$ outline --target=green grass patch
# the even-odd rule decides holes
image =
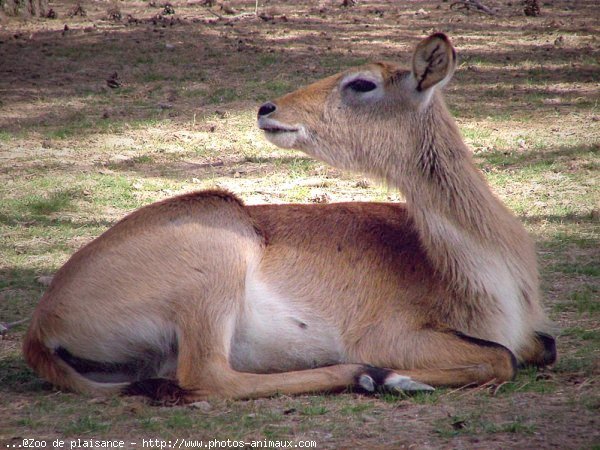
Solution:
[[[106,206],[117,207],[123,209],[133,209],[142,205],[136,198],[134,194],[134,189],[130,180],[124,176],[114,175],[95,175],[90,181],[95,191],[92,201],[96,206]]]
[[[530,170],[539,171],[540,169],[553,171],[566,170],[565,163],[575,160],[582,160],[592,164],[588,169],[593,169],[598,158],[596,148],[592,145],[584,144],[551,148],[546,141],[537,136],[519,135],[511,141],[504,141],[507,148],[479,154],[478,158],[483,159],[486,163],[500,167],[517,166]],[[487,130],[482,130],[463,128],[462,131],[468,139],[484,139],[489,136]],[[521,141],[535,148],[521,151],[515,151]]]
[[[186,410],[174,410],[165,421],[165,426],[170,429],[179,430],[184,429],[188,429],[194,425],[193,416]]]
[[[278,62],[280,58],[277,54],[268,53],[266,54],[261,54],[258,58],[258,62],[260,67],[261,66],[272,65]]]
[[[364,65],[371,61],[367,58],[354,58],[340,57],[340,55],[331,54],[327,54],[320,57],[318,66],[324,69],[329,73],[337,72],[353,67]]]
[[[34,307],[41,297],[43,292],[41,286],[36,286],[35,276],[31,276],[28,280],[24,280],[25,287],[17,287],[10,278],[2,281],[2,284],[8,284],[7,288],[3,288],[2,299],[2,303],[0,311],[0,320],[10,322],[29,318]],[[29,323],[25,323],[18,326],[15,330],[25,330]]]
[[[82,135],[88,135],[93,133],[104,134],[121,134],[126,127],[135,128],[145,126],[147,121],[152,120],[156,122],[155,116],[161,113],[150,109],[144,113],[152,116],[151,118],[133,119],[128,120],[108,118],[101,118],[100,115],[96,116],[92,116],[85,112],[78,112],[74,113],[61,122],[61,126],[49,125],[39,126],[33,127],[32,131],[39,131],[47,138],[51,140],[60,140],[75,139]]]
[[[572,293],[571,298],[572,303],[579,314],[597,314],[600,310],[600,303],[598,295],[598,288],[594,286],[588,285],[579,290]]]
[[[570,275],[582,275],[594,277],[600,277],[600,262],[591,261],[585,264],[579,263],[562,263],[556,264],[550,267],[550,270]]]
[[[597,346],[594,353],[584,356],[580,356],[566,355],[561,357],[555,365],[554,369],[557,373],[578,374],[584,376],[592,376],[595,372],[595,368],[597,356]],[[590,350],[586,349],[586,353]]]
[[[585,341],[591,341],[597,344],[600,350],[600,330],[595,330],[585,329],[581,327],[577,326],[563,329],[560,334],[562,336],[574,337],[580,340]]]
[[[72,137],[76,134],[76,128],[74,127],[68,126],[70,127],[62,127],[57,129],[51,130],[46,133],[46,136],[51,139],[66,139]]]
[[[533,392],[541,394],[548,394],[554,392],[556,389],[556,383],[551,380],[547,379],[540,373],[536,367],[525,367],[519,371],[515,380],[503,384],[495,391],[495,395],[506,395],[513,394],[517,392]]]
[[[171,77],[170,76],[155,72],[149,72],[142,74],[140,77],[140,81],[145,82],[152,82],[163,81],[171,79]]]
[[[150,155],[141,155],[134,157],[131,161],[135,164],[150,164],[154,162],[154,158]]]
[[[89,57],[90,55],[95,54],[97,49],[91,48],[86,48],[78,46],[53,46],[52,50],[48,50],[47,53],[51,53],[52,58],[62,58],[67,60],[70,62],[74,61],[78,61]]]
[[[264,86],[272,96],[281,96],[292,90],[292,86],[288,81],[284,80],[272,80],[267,82],[266,82]]]
[[[153,56],[149,54],[143,54],[145,55],[140,55],[135,57],[134,61],[134,65],[144,65],[153,64],[155,61]]]
[[[83,417],[79,417],[69,424],[64,427],[62,431],[65,436],[75,436],[88,435],[94,433],[100,433],[107,432],[111,427],[111,422],[103,421],[102,418],[95,415],[84,415]]]
[[[0,360],[0,392],[4,391],[17,392],[28,392],[46,390],[48,385],[37,377],[29,367],[25,363],[20,353],[15,353],[17,354],[4,356]]]
[[[263,102],[283,95],[293,90],[293,86],[289,80],[280,80],[274,79],[264,82],[252,82],[248,83],[248,91],[252,93],[251,99],[257,102]]]
[[[28,196],[23,199],[23,205],[31,214],[38,215],[48,215],[52,213],[68,209],[71,207],[74,195],[72,191],[57,191],[49,194],[45,196],[35,195]]]
[[[1,130],[0,131],[0,142],[9,142],[12,138],[13,137],[12,134],[7,131]]]
[[[218,104],[231,102],[240,98],[239,94],[235,89],[227,87],[220,87],[215,89],[207,91],[206,98],[207,101],[212,104]]]
[[[75,202],[81,195],[77,189],[70,188],[66,190],[49,191],[47,194],[31,194],[16,198],[8,198],[0,202],[0,222],[10,226],[19,223],[35,221],[42,223],[46,223],[52,220],[51,216],[64,211],[71,211],[75,209]],[[43,189],[36,192],[44,192]]]
[[[290,435],[291,427],[289,426],[282,426],[278,425],[276,428],[268,425],[263,428],[262,433],[264,438],[273,441],[281,441],[285,440],[285,437]]]
[[[372,410],[374,407],[374,405],[369,403],[357,403],[355,404],[351,404],[343,406],[339,411],[344,415],[351,415],[358,414]]]
[[[79,176],[67,180],[63,177],[53,177],[49,176],[31,180],[22,186],[22,192],[49,192],[45,194],[31,194],[20,197],[4,199],[0,204],[0,214],[1,222],[12,224],[30,220],[34,220],[41,224],[49,224],[49,216],[65,211],[77,211],[84,205],[106,206],[128,210],[142,205],[135,195],[132,181],[122,175],[106,174]],[[71,185],[70,189],[59,189],[67,183]],[[148,157],[142,156],[141,161],[146,161]],[[58,221],[53,224],[59,225]]]
[[[385,402],[391,404],[396,404],[408,400],[415,404],[424,405],[433,405],[438,403],[448,390],[443,388],[438,388],[434,391],[417,391],[413,392],[403,391],[382,393],[379,398]]]
[[[579,217],[577,221],[578,229],[574,232],[572,224],[566,221],[561,217],[549,217],[547,222],[568,226],[561,229],[559,228],[548,236],[548,240],[543,243],[546,248],[554,252],[569,251],[569,247],[574,246],[584,250],[589,250],[596,249],[598,245],[598,240],[595,236],[595,228],[591,221],[586,218]]]
[[[206,96],[207,96],[208,90],[205,88],[190,88],[188,89],[182,89],[182,95],[188,98],[202,98]]]
[[[154,417],[142,417],[137,420],[137,423],[140,428],[148,432],[155,432],[160,431],[163,427],[161,422],[158,418]]]
[[[293,157],[283,161],[277,161],[276,165],[281,166],[282,169],[286,170],[291,178],[303,178],[311,174],[319,164],[316,161],[308,158],[300,157]]]
[[[481,428],[484,433],[511,433],[532,434],[536,431],[537,427],[535,425],[529,424],[524,423],[523,419],[518,418],[513,421],[506,422],[502,423],[495,423],[488,421],[483,421],[481,424]]]
[[[311,195],[311,189],[306,186],[295,186],[283,192],[284,197],[286,201],[293,202],[303,203],[308,201]]]
[[[328,413],[328,408],[322,405],[308,405],[302,408],[301,407],[300,413],[305,416],[320,416]]]
[[[518,416],[514,417],[511,421],[497,423],[482,419],[479,414],[471,413],[473,414],[455,415],[437,421],[434,431],[438,436],[449,439],[462,435],[491,434],[504,433],[533,434],[536,430],[535,425],[526,423],[522,417]]]

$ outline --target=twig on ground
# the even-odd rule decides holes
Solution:
[[[448,392],[445,394],[443,395],[451,395],[466,389],[469,388],[476,386],[476,383],[469,383],[471,384],[467,384]]]
[[[234,21],[242,19],[248,17],[256,17],[259,15],[257,14],[258,8],[258,1],[256,4],[255,12],[251,13],[242,13],[228,17],[226,17],[214,11],[208,6],[206,8],[209,13],[215,16],[221,20],[228,21]]]
[[[465,10],[469,11],[473,9],[473,10],[490,15],[496,15],[496,12],[490,8],[484,5],[477,0],[457,0],[450,5],[450,9],[459,10],[464,11]]]
[[[477,393],[481,392],[487,389],[491,386],[495,386],[495,380],[491,380],[482,384],[473,386],[475,384],[473,383],[469,384],[465,386],[463,386],[463,388],[468,387],[472,387],[472,389],[467,390],[463,393],[462,394],[457,396],[457,398],[461,398],[469,395],[473,395]]]
[[[25,323],[31,319],[27,318],[24,319],[9,323],[0,322],[0,336],[2,336],[6,334],[10,329],[21,324]]]
[[[255,17],[257,16],[253,13],[241,13],[237,15],[229,17],[226,17],[219,14],[215,12],[210,9],[208,9],[209,12],[217,17],[222,20],[227,21],[234,21],[249,17]]]
[[[493,387],[491,394],[491,395],[495,397],[501,388],[509,382],[503,382],[497,385],[498,386]]]

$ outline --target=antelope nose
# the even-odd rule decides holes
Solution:
[[[259,110],[258,111],[258,117],[265,116],[266,116],[270,114],[276,110],[276,105],[270,102],[267,102],[260,106]]]

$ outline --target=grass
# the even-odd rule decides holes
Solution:
[[[220,87],[213,90],[210,90],[207,94],[206,100],[210,103],[215,104],[227,103],[236,100],[239,96],[238,92],[235,89],[227,87]]]
[[[45,385],[31,370],[25,363],[20,356],[15,355],[0,359],[0,392],[6,392],[10,386],[10,392],[16,389],[20,392],[42,391]]]
[[[171,76],[153,72],[149,72],[144,74],[143,74],[140,79],[141,81],[149,83],[150,82],[163,81],[168,80]]]
[[[263,54],[259,56],[259,60],[258,61],[261,66],[266,66],[273,65],[279,62],[282,58],[277,55],[273,54]]]
[[[167,418],[165,422],[165,426],[170,429],[176,430],[189,429],[194,423],[193,418],[185,411],[180,410],[176,410]]]
[[[4,142],[7,143],[13,138],[12,134],[6,131],[2,130],[0,130],[0,142]],[[1,102],[0,105],[1,107]]]
[[[67,437],[92,435],[109,431],[111,427],[111,423],[100,419],[98,417],[90,415],[86,415],[78,418],[76,420],[62,429],[63,435]]]
[[[513,420],[506,422],[496,423],[481,419],[480,415],[474,414],[464,415],[451,416],[446,419],[439,420],[434,432],[440,436],[447,439],[456,437],[462,435],[479,435],[503,433],[512,433],[530,435],[536,431],[536,426],[525,423],[523,419],[517,416]]]
[[[581,275],[593,277],[600,277],[600,264],[593,261],[584,264],[578,263],[562,263],[552,266],[552,270],[560,272],[571,275]]]
[[[574,311],[581,315],[585,315],[596,316],[600,310],[600,303],[598,300],[598,288],[593,285],[583,285],[581,288],[571,293],[567,302],[559,302],[554,305],[555,312]]]
[[[423,4],[431,18],[418,18],[411,3],[376,6],[361,3],[353,9],[280,4],[274,21],[251,20],[221,21],[203,15],[206,10],[176,2],[175,9],[189,24],[166,26],[108,24],[94,17],[68,19],[72,34],[61,35],[65,23],[47,20],[18,25],[9,21],[2,33],[4,63],[10,69],[0,80],[0,322],[28,317],[46,288],[36,281],[40,275],[51,275],[77,250],[135,208],[183,192],[217,186],[234,191],[249,203],[336,201],[398,201],[400,195],[357,174],[341,173],[296,152],[281,150],[267,144],[255,126],[257,106],[323,76],[376,59],[410,61],[409,47],[417,35],[433,27],[455,29],[459,56],[465,62],[447,88],[447,99],[476,161],[497,194],[521,218],[537,242],[546,306],[561,330],[558,339],[559,363],[551,370],[522,369],[514,381],[485,389],[439,389],[432,393],[365,396],[351,393],[274,398],[245,401],[211,401],[209,410],[154,407],[131,398],[100,400],[53,390],[27,368],[19,351],[26,324],[12,330],[0,342],[0,445],[14,436],[126,437],[167,437],[317,440],[319,448],[362,447],[522,447],[593,448],[593,420],[597,414],[598,307],[600,269],[597,262],[598,236],[598,98],[594,83],[598,65],[587,9],[569,11],[569,25],[547,25],[562,18],[561,4],[545,5],[542,23],[515,14],[505,25],[529,30],[524,34],[502,29],[501,16],[454,23],[456,15],[434,2]],[[158,11],[141,2],[120,6],[140,19]],[[544,49],[559,33],[569,39],[547,57]],[[16,35],[26,24],[28,58],[24,58]],[[104,79],[117,70],[123,87],[109,90]],[[52,3],[62,17],[63,2]],[[173,108],[161,109],[158,103],[169,103]],[[238,52],[240,38],[248,45]]]
[[[569,355],[561,358],[555,367],[555,371],[560,374],[576,374],[585,377],[592,377],[596,371],[596,367],[597,355],[590,355],[587,357],[575,356]],[[594,349],[586,349],[588,351]],[[597,353],[597,347],[595,347],[596,351]]]
[[[394,405],[399,403],[408,401],[414,404],[421,405],[433,405],[438,404],[447,393],[448,389],[439,388],[432,392],[423,392],[419,391],[410,393],[404,392],[383,393],[380,397],[383,401]]]
[[[591,341],[600,348],[600,330],[595,330],[585,329],[581,327],[571,327],[562,330],[560,335],[563,336],[575,337],[580,340],[587,341]]]
[[[46,215],[63,210],[68,209],[72,203],[73,197],[73,192],[69,191],[60,191],[58,192],[53,192],[47,195],[47,196],[33,195],[25,197],[22,201],[25,208],[28,212],[34,215]]]
[[[503,384],[495,391],[495,395],[511,395],[520,392],[531,392],[541,394],[548,394],[556,391],[557,387],[556,382],[550,379],[548,379],[534,367],[526,367],[519,371],[515,380]]]

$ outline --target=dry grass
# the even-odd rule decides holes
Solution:
[[[480,389],[442,390],[430,396],[370,398],[356,395],[283,397],[244,402],[216,402],[205,410],[151,407],[134,399],[96,400],[54,391],[35,377],[23,363],[19,350],[24,326],[0,340],[0,443],[20,443],[20,438],[117,437],[128,438],[315,439],[320,447],[511,448],[592,448],[600,444],[598,419],[599,279],[599,203],[598,14],[594,1],[543,3],[541,17],[525,18],[518,3],[483,2],[501,8],[497,17],[449,12],[449,2],[379,2],[366,0],[351,8],[338,8],[338,2],[260,2],[261,10],[275,17],[270,22],[255,18],[223,21],[193,2],[171,1],[176,13],[154,23],[148,20],[163,10],[146,2],[120,2],[123,22],[106,21],[106,2],[84,1],[87,17],[68,17],[72,2],[52,2],[59,19],[23,21],[3,18],[0,28],[0,322],[28,317],[44,288],[36,277],[52,273],[77,249],[134,208],[177,193],[219,185],[236,192],[248,203],[309,202],[355,200],[398,201],[402,196],[352,174],[342,173],[298,154],[268,146],[253,124],[259,103],[341,69],[376,58],[407,62],[416,39],[436,29],[451,34],[462,62],[446,97],[478,162],[499,196],[521,217],[537,241],[547,306],[559,329],[560,362],[549,372],[524,371],[514,383]],[[252,11],[254,1],[230,1],[238,11]],[[105,80],[116,71],[122,87],[110,89]]]

